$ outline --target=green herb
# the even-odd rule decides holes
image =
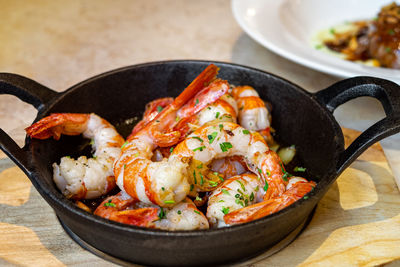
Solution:
[[[388,54],[389,53],[392,51],[390,47],[386,47],[385,50]]]
[[[194,136],[191,138],[199,140],[201,142],[203,142],[203,138],[202,140],[201,138],[197,136]]]
[[[138,157],[139,156],[139,152],[137,152],[136,154],[135,152],[135,157]]]
[[[204,166],[203,165],[202,163],[198,165],[197,168],[200,169]]]
[[[180,119],[178,115],[175,119],[175,120],[177,123]]]
[[[335,29],[333,28],[331,28],[330,31],[331,34],[335,34]]]
[[[94,145],[95,143],[94,139],[91,139],[90,144],[89,142],[90,145]],[[121,148],[122,148],[122,147],[121,146]]]
[[[235,198],[240,198],[240,194],[235,194]]]
[[[182,210],[178,210],[177,213],[179,215],[181,215],[182,212],[180,211]]]
[[[166,204],[173,204],[177,203],[173,200],[167,200],[163,202]]]
[[[121,147],[122,150],[128,143],[128,141],[126,141]]]
[[[199,104],[199,100],[197,98],[195,104],[195,105]]]
[[[204,183],[204,178],[202,174],[203,173],[199,173],[201,179],[200,182],[201,187]]]
[[[110,199],[109,201],[104,204],[104,206],[109,207],[116,207],[116,206],[113,202],[112,204]]]
[[[222,207],[222,213],[226,215],[227,214],[229,213],[229,207],[225,208],[227,207]]]
[[[174,149],[174,147],[171,147],[170,149],[170,153],[172,153]]]
[[[303,199],[308,199],[309,197],[308,196],[304,196]]]
[[[157,123],[161,122],[159,121],[161,120],[156,120]]]
[[[228,192],[226,189],[223,189],[221,190],[222,192],[223,193],[230,196],[229,190]]]
[[[198,196],[197,195],[195,200],[198,201],[203,201],[201,200],[203,199]]]
[[[236,198],[235,203],[240,205],[244,207],[245,206],[243,202],[241,201],[239,200],[241,199],[237,199]]]
[[[394,35],[395,33],[393,29],[389,29],[388,32],[389,35]]]
[[[238,182],[243,190],[244,191],[246,191],[246,189],[242,182],[240,180],[236,180],[236,182]]]
[[[194,151],[194,152],[198,150],[203,151],[203,149],[207,148],[205,146],[201,146],[199,147],[198,147],[192,150]]]
[[[157,112],[160,113],[163,109],[163,107],[161,106],[157,106]]]
[[[242,131],[244,135],[245,133],[246,135],[250,133],[247,129],[246,129]]]
[[[194,212],[200,215],[201,214],[198,210],[194,210]]]
[[[302,167],[298,167],[297,165],[294,169],[295,172],[305,172],[306,170],[306,168]]]
[[[211,107],[207,107],[208,110],[211,110]]]
[[[223,177],[219,176],[218,177],[223,183],[224,181]]]
[[[68,156],[66,156],[64,157],[70,159],[72,157]]]
[[[160,211],[158,215],[160,221],[161,220],[163,219],[166,218],[166,211],[165,213],[162,207],[160,207]]]
[[[256,193],[259,189],[259,186],[257,184],[257,187],[255,189]]]
[[[252,192],[249,199],[251,200],[249,201],[253,201],[254,199],[254,193]]]
[[[217,132],[215,132],[211,133],[211,134],[207,136],[209,140],[209,144],[212,144],[218,134]]]
[[[220,132],[223,128],[223,124],[219,124],[219,126]]]
[[[220,114],[220,112],[216,112],[215,118],[218,118]]]
[[[161,191],[165,191],[165,188],[164,187],[160,188],[163,190]]]
[[[229,151],[227,150],[233,147],[231,143],[229,142],[222,142],[224,143],[220,143],[220,147],[222,152],[224,152]]]
[[[224,200],[220,200],[217,202],[226,202]]]
[[[218,185],[218,183],[210,180],[209,183],[212,187],[214,187]]]
[[[318,50],[323,48],[324,46],[321,44],[319,44],[315,46],[315,49],[319,49]]]
[[[267,191],[269,186],[267,181],[265,181],[265,184],[263,188],[266,193]]]
[[[268,170],[267,169],[266,173],[268,177],[271,176],[271,172]]]
[[[97,159],[97,156],[93,156],[93,159]]]
[[[194,187],[194,185],[192,183],[190,186],[190,191],[193,191]]]
[[[125,165],[124,163],[123,168],[126,169],[126,164]]]
[[[193,174],[195,184],[197,184],[197,182],[196,173],[194,169]]]

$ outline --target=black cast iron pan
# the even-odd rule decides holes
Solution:
[[[275,214],[246,224],[225,228],[212,230],[180,232],[171,232],[134,227],[106,220],[88,213],[78,208],[58,191],[52,179],[52,169],[51,164],[66,155],[80,155],[79,147],[84,142],[81,136],[70,137],[64,136],[59,141],[49,140],[31,140],[27,137],[25,146],[21,149],[4,131],[0,130],[0,141],[1,149],[24,171],[44,199],[48,202],[65,225],[85,242],[106,253],[124,260],[145,265],[195,265],[218,264],[232,262],[258,254],[284,238],[304,221],[341,172],[369,146],[383,138],[400,131],[400,87],[392,82],[372,77],[356,77],[339,82],[315,94],[311,94],[284,79],[256,69],[228,63],[200,61],[166,61],[130,66],[102,74],[78,84],[64,92],[58,93],[27,78],[13,74],[0,73],[0,94],[11,94],[32,105],[38,110],[37,120],[54,112],[94,112],[115,125],[142,114],[146,103],[158,97],[176,96],[211,62],[220,67],[219,77],[237,85],[250,85],[257,89],[263,99],[270,101],[273,106],[273,126],[277,131],[281,140],[288,144],[295,144],[302,164],[307,168],[309,176],[318,183],[307,199],[303,199]],[[364,132],[345,150],[343,134],[332,114],[336,107],[359,96],[371,96],[381,101],[387,117],[372,126]],[[126,135],[130,131],[121,126],[120,130]]]

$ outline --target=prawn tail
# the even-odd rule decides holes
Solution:
[[[57,140],[60,138],[61,134],[72,135],[78,135],[84,132],[90,115],[89,114],[67,113],[55,113],[42,119],[30,126],[25,129],[27,135],[32,138],[39,139],[47,139],[51,137]]]

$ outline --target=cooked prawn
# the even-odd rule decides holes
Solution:
[[[26,129],[27,134],[32,138],[43,139],[52,137],[57,140],[60,138],[61,134],[70,135],[76,135],[83,134],[83,136],[92,140],[92,147],[95,151],[93,157],[88,159],[86,156],[82,156],[75,160],[67,156],[61,158],[60,164],[53,163],[53,179],[57,186],[67,198],[78,199],[90,199],[98,197],[105,194],[115,187],[115,180],[112,167],[114,160],[120,155],[120,148],[124,140],[110,123],[94,114],[60,113],[56,113],[44,118],[34,124]]]
[[[198,210],[191,200],[187,198],[172,208],[170,209],[142,203],[136,201],[124,192],[121,192],[116,195],[106,198],[97,208],[94,213],[96,215],[108,219],[122,223],[144,227],[151,228],[155,228],[174,231],[177,230],[185,230],[208,229],[209,225],[207,219],[202,212]]]
[[[239,224],[252,221],[266,216],[279,211],[288,206],[292,204],[296,201],[302,198],[314,188],[316,184],[312,181],[307,181],[306,179],[299,177],[292,177],[289,182],[287,186],[287,190],[280,196],[267,200],[239,209],[233,211],[228,213],[224,217],[224,222],[229,225]]]
[[[217,69],[214,65],[210,65],[169,105],[162,110],[156,117],[141,130],[131,137],[123,147],[121,155],[114,165],[114,171],[119,188],[129,194],[133,199],[138,200],[147,204],[155,204],[162,207],[172,207],[184,199],[189,191],[187,168],[188,166],[184,158],[174,157],[164,158],[162,161],[156,162],[151,161],[154,149],[158,146],[164,147],[172,145],[179,141],[181,134],[179,131],[170,131],[180,117],[177,115],[179,111],[180,116],[191,116],[197,112],[196,110],[206,106],[216,100],[228,90],[226,83],[219,80],[213,82],[217,73]],[[190,103],[196,104],[190,109]],[[198,104],[195,99],[201,99]]]
[[[224,219],[224,215],[241,208],[246,207],[262,200],[264,192],[262,189],[262,184],[257,176],[253,174],[243,174],[241,175],[235,176],[230,179],[225,181],[220,187],[213,191],[209,198],[208,203],[207,213],[206,215],[212,225],[218,227],[226,226]]]
[[[210,184],[215,187],[223,181],[214,178],[210,179],[211,170],[208,167],[212,160],[229,156],[242,156],[248,167],[252,172],[258,175],[263,184],[265,191],[265,198],[275,197],[281,195],[285,190],[286,182],[284,176],[284,169],[280,160],[276,153],[269,149],[263,138],[257,132],[253,132],[246,129],[237,124],[229,122],[223,122],[203,126],[191,134],[182,142],[175,147],[169,159],[174,159],[178,158],[183,159],[194,160],[196,164],[200,165],[198,169],[190,173],[190,177],[191,189],[197,191],[208,191],[204,186],[209,187]]]
[[[232,94],[236,101],[239,109],[239,114],[238,116],[240,125],[245,128],[249,130],[256,131],[260,131],[264,130],[270,126],[270,115],[268,110],[265,105],[264,101],[260,98],[257,92],[253,87],[249,86],[239,86],[232,89]]]

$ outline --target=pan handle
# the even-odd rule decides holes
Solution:
[[[323,90],[313,96],[332,113],[337,107],[346,102],[355,98],[363,96],[369,96],[375,98],[380,101],[386,114],[385,118],[377,122],[366,130],[357,138],[353,141],[349,147],[340,154],[338,163],[335,169],[339,175],[345,169],[362,153],[373,144],[386,137],[400,132],[400,86],[393,82],[378,78],[361,76],[348,79],[338,82]]]
[[[21,100],[32,105],[40,112],[54,97],[58,95],[58,93],[28,78],[19,75],[8,73],[0,73],[0,94],[8,94],[16,96]],[[30,172],[28,166],[27,154],[25,150],[20,148],[13,139],[0,128],[0,147],[8,157],[9,157],[29,176]]]

